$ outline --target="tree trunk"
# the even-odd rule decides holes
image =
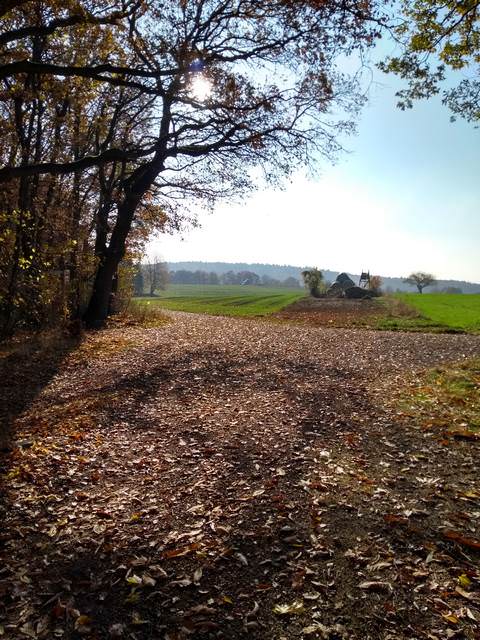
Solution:
[[[108,314],[113,278],[120,260],[116,255],[109,252],[105,257],[99,266],[96,274],[92,293],[87,310],[84,317],[85,322],[88,328],[98,329],[104,326]]]
[[[117,270],[114,275],[112,279],[112,283],[111,292],[110,296],[109,303],[108,315],[110,316],[115,314],[119,312],[118,304],[117,299],[119,280],[119,275]]]
[[[113,283],[119,265],[125,253],[126,242],[138,203],[143,195],[144,191],[140,193],[135,193],[128,195],[118,209],[117,221],[111,237],[109,245],[101,259],[95,278],[92,294],[84,318],[87,328],[98,329],[103,327],[108,316]]]
[[[164,104],[164,114],[160,134],[163,144],[157,151],[152,161],[142,167],[138,167],[129,179],[123,202],[118,206],[117,219],[110,240],[109,245],[101,259],[96,275],[91,296],[84,320],[88,328],[97,329],[104,327],[108,314],[113,280],[126,249],[126,243],[132,224],[137,207],[160,173],[164,168],[164,162],[166,146],[166,136],[170,120],[170,104]]]

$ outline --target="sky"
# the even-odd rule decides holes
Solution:
[[[320,160],[320,176],[313,180],[298,172],[282,191],[270,189],[256,192],[240,204],[219,204],[212,213],[199,213],[200,228],[188,230],[181,235],[160,235],[149,243],[146,256],[160,256],[167,261],[212,261],[287,264],[358,273],[363,270],[386,276],[405,276],[414,271],[426,271],[441,279],[454,279],[480,282],[480,130],[465,121],[450,122],[450,112],[436,98],[416,103],[412,110],[402,111],[396,108],[395,92],[401,85],[397,78],[373,69],[373,80],[369,92],[369,104],[362,110],[357,135],[344,141],[349,151],[341,155],[334,166]]]

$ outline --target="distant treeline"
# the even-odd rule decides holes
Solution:
[[[219,274],[213,271],[196,270],[192,271],[183,269],[169,272],[169,283],[174,284],[227,285],[241,285],[298,288],[301,286],[299,280],[291,276],[284,279],[278,279],[265,275],[261,276],[254,272],[245,270],[236,272],[232,270]]]
[[[299,288],[303,286],[301,272],[302,268],[289,265],[277,265],[265,264],[190,262],[166,263],[158,259],[153,262],[136,267],[134,282],[135,295],[142,295],[147,292],[152,296],[156,290],[166,289],[169,284],[212,285],[251,285],[255,286]],[[451,280],[437,280],[434,286],[427,290],[431,293],[480,293],[480,284]],[[401,278],[381,277],[381,288],[384,294],[412,291],[412,287],[405,283]],[[333,282],[338,274],[329,270],[322,270],[325,283]],[[358,282],[358,275],[348,273],[354,282]]]
[[[315,265],[298,266],[255,263],[216,262],[196,261],[185,261],[183,262],[168,262],[168,268],[170,272],[184,270],[195,271],[199,270],[216,273],[220,277],[231,270],[236,273],[247,271],[255,273],[261,277],[268,276],[282,283],[288,278],[292,277],[300,283],[302,271]],[[436,285],[428,289],[431,293],[439,292],[480,293],[480,284],[456,280],[437,280]],[[388,277],[380,274],[382,281],[382,289],[387,293],[413,291],[412,287],[404,282],[404,277]],[[341,269],[334,271],[324,268],[319,264],[325,281],[333,283]],[[348,272],[349,276],[357,283],[360,275]],[[361,265],[363,271],[368,271],[369,264]],[[373,266],[369,271],[373,273]]]

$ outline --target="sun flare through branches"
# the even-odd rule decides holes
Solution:
[[[190,93],[193,98],[199,102],[203,102],[209,98],[212,92],[212,82],[208,78],[203,75],[196,75],[192,80],[190,84]]]

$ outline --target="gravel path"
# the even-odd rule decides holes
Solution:
[[[7,554],[0,579],[6,637],[180,638],[311,638],[388,639],[479,637],[478,548],[463,546],[442,533],[454,530],[475,541],[479,536],[480,496],[475,494],[477,443],[459,442],[447,447],[403,418],[386,400],[403,384],[427,367],[480,355],[480,336],[411,334],[310,328],[171,312],[171,322],[157,329],[118,328],[90,336],[62,362],[58,371],[16,422],[16,440],[27,441],[5,459],[4,541]]]

